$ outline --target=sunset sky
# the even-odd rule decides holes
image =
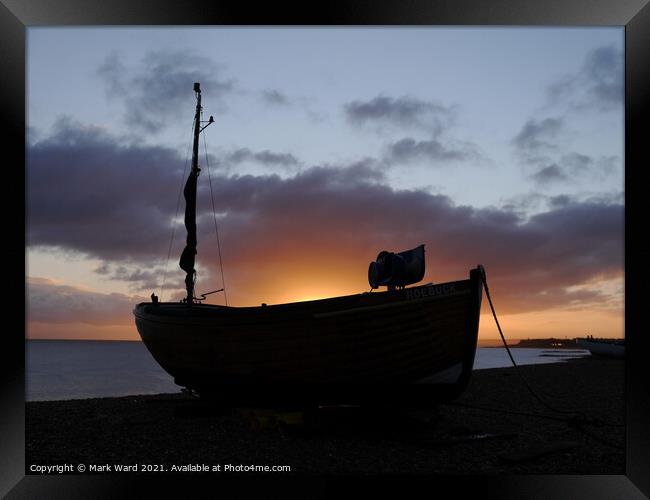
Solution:
[[[401,251],[425,243],[427,270],[424,283],[466,279],[471,268],[483,263],[501,324],[508,338],[596,336],[624,336],[624,107],[624,28],[210,28],[28,28],[27,61],[27,240],[28,338],[139,339],[132,316],[133,305],[155,293],[165,300],[178,300],[184,295],[183,272],[177,264],[185,241],[182,203],[176,211],[190,150],[195,101],[193,82],[201,82],[205,120],[212,114],[216,121],[201,136],[198,212],[197,295],[222,287],[210,192],[212,184],[229,306],[259,305],[368,292],[367,268],[380,250]],[[484,300],[480,339],[499,336]],[[224,294],[214,294],[210,302],[224,304]]]

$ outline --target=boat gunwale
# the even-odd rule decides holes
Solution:
[[[455,284],[466,284],[471,282],[470,278],[466,279],[434,284],[427,284],[396,291],[387,291],[375,293],[373,298],[379,296],[386,300],[392,297],[398,300],[372,305],[365,305],[320,313],[303,311],[317,304],[329,301],[334,302],[340,301],[345,303],[347,299],[361,298],[368,296],[370,292],[305,301],[259,306],[229,306],[210,304],[195,304],[191,307],[198,307],[205,311],[227,311],[235,317],[248,312],[262,313],[272,311],[276,314],[289,311],[280,311],[279,308],[299,309],[293,313],[304,314],[305,319],[319,319],[370,311],[380,311],[384,309],[418,304],[434,300],[453,298],[472,293],[471,287],[463,290],[442,294],[430,295],[421,297],[405,298],[405,292]],[[187,312],[186,304],[179,302],[166,302],[155,304],[151,302],[140,302],[133,310],[134,316],[139,319],[159,323],[170,324],[186,324],[190,319],[192,326],[200,326],[205,319],[205,326],[213,324],[214,317],[198,316],[193,317],[190,315],[182,316],[182,322],[173,321],[181,318],[172,314],[156,314],[149,311],[144,311],[145,307],[176,306],[180,311]]]

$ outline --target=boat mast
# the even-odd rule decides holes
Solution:
[[[186,202],[185,215],[185,224],[187,231],[186,245],[181,255],[179,265],[186,273],[185,283],[187,294],[184,300],[187,304],[191,306],[194,300],[194,285],[196,272],[194,268],[197,244],[196,223],[196,203],[197,181],[200,170],[198,163],[199,145],[199,135],[201,131],[214,121],[212,115],[206,127],[201,128],[201,94],[200,85],[198,82],[193,85],[197,101],[194,125],[193,148],[191,170],[184,189],[184,197]]]

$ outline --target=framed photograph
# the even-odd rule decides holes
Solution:
[[[641,321],[647,238],[643,237],[640,161],[647,112],[648,2],[540,5],[535,3],[417,2],[405,7],[389,2],[292,10],[160,2],[153,11],[147,3],[3,2],[0,8],[3,65],[2,100],[11,184],[24,186],[25,234],[24,273],[24,336],[11,329],[4,389],[3,493],[9,498],[45,496],[55,482],[70,497],[86,497],[99,486],[118,495],[143,482],[231,477],[372,474],[412,475],[500,498],[549,492],[562,499],[648,496],[648,387]],[[8,197],[7,213],[16,213],[16,202]]]

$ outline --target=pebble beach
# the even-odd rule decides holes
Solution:
[[[95,473],[114,473],[117,465],[157,466],[167,472],[197,472],[207,465],[212,473],[227,473],[225,465],[234,473],[267,466],[288,466],[280,474],[625,474],[624,361],[593,357],[561,363],[521,366],[518,371],[548,407],[541,403],[529,391],[514,368],[498,368],[474,371],[467,390],[456,400],[429,410],[366,410],[358,408],[332,408],[306,413],[282,413],[271,409],[215,408],[183,393],[26,403],[26,474],[35,474],[29,467],[61,464],[110,465],[109,469],[84,471]]]

